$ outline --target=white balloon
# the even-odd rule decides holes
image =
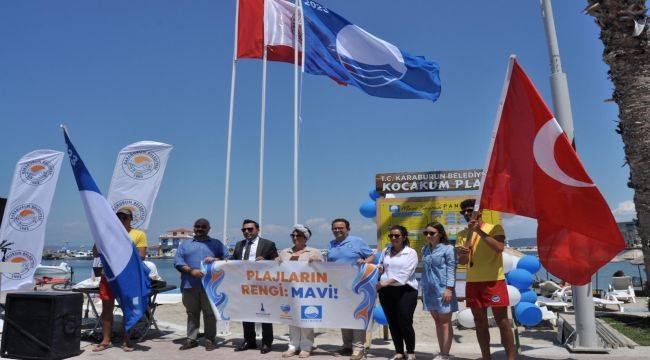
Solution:
[[[475,324],[473,315],[471,311],[472,310],[468,308],[458,312],[457,319],[460,325],[466,328],[470,328],[471,329],[475,327]]]
[[[507,273],[506,274],[512,270],[516,269],[518,262],[520,258],[516,256],[510,254],[506,252],[503,252],[502,254],[504,273]]]
[[[515,306],[520,302],[521,298],[521,294],[519,290],[515,287],[511,285],[507,285],[508,296],[509,300],[509,306]]]
[[[396,197],[395,195],[391,193],[387,193],[385,196],[385,198],[389,199],[393,198],[397,198]]]

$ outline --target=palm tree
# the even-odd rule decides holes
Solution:
[[[637,213],[636,226],[642,242],[642,248],[645,259],[646,278],[650,280],[650,226],[650,45],[650,22],[647,15],[646,0],[587,0],[588,6],[584,11],[593,17],[601,30],[600,37],[604,45],[603,59],[610,67],[609,76],[614,85],[613,99],[619,107],[619,122],[617,131],[622,137],[627,164],[630,168],[630,177],[628,186],[634,190],[634,201]]]

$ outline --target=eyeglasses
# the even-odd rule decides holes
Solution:
[[[247,228],[242,228],[241,231],[245,233],[246,232],[254,232],[255,228],[254,227],[251,227]]]
[[[429,231],[423,231],[424,236],[432,236],[432,237],[440,233],[437,232]]]
[[[399,234],[390,234],[389,233],[388,238],[393,239],[397,239],[401,237],[403,235]]]
[[[197,229],[208,229],[208,226],[204,225],[195,225],[194,228]]]

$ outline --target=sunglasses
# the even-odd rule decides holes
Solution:
[[[440,233],[437,232],[429,231],[428,231],[423,231],[424,236],[434,236]]]
[[[399,234],[390,234],[389,233],[388,238],[393,239],[397,239],[401,237],[403,235]]]
[[[242,228],[241,231],[245,233],[246,232],[254,232],[255,228],[251,227],[249,228]]]
[[[292,234],[294,233],[290,234],[290,237],[293,238],[304,238],[304,235],[300,234]]]
[[[469,213],[473,213],[473,209],[467,209],[459,211],[459,213],[465,215],[463,214]]]
[[[208,226],[202,225],[195,225],[194,228],[197,229],[208,229]]]

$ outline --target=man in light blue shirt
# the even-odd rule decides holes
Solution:
[[[201,270],[201,262],[208,257],[213,261],[223,259],[226,253],[225,247],[220,240],[209,237],[210,223],[205,219],[198,219],[194,226],[194,239],[181,241],[177,250],[174,260],[174,266],[181,274],[181,284],[182,302],[186,309],[187,315],[187,339],[179,350],[186,350],[198,346],[198,336],[201,311],[203,315],[205,334],[205,346],[207,351],[215,350],[216,320],[209,299],[202,285],[201,281],[204,274]]]
[[[331,241],[328,250],[327,261],[344,264],[360,264],[374,260],[373,252],[361,238],[349,235],[350,229],[350,222],[345,219],[339,218],[332,221],[331,228],[335,239]],[[350,355],[350,360],[361,360],[365,355],[365,330],[355,329],[341,329],[343,341],[343,348],[339,353],[342,355]]]

